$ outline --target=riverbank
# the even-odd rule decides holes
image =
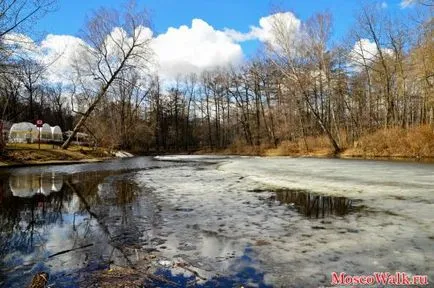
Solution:
[[[14,144],[16,143],[7,145],[3,155],[0,155],[0,167],[36,165],[45,165],[68,164],[83,163],[103,161],[112,157],[108,151],[101,148],[95,149],[79,146],[72,146],[67,150],[60,149],[60,147],[42,143],[39,150],[38,144]]]
[[[227,148],[221,149],[211,148],[188,152],[188,154],[203,154],[253,156],[278,156],[328,158],[394,160],[434,162],[434,129],[428,125],[405,129],[399,128],[382,129],[373,133],[364,135],[356,141],[350,141],[342,134],[340,140],[342,150],[336,154],[331,147],[328,139],[324,136],[308,137],[294,141],[283,141],[276,146],[267,145],[251,146],[241,142],[236,142]],[[0,166],[15,166],[80,163],[100,161],[115,157],[130,157],[134,155],[122,151],[112,152],[103,148],[94,149],[80,146],[71,146],[67,151],[47,144],[42,144],[40,151],[37,144],[7,144],[5,154],[0,157]],[[179,154],[183,151],[167,151],[162,153],[154,152],[145,155]]]
[[[236,143],[225,149],[204,149],[196,152],[196,154],[209,154],[230,155],[253,156],[281,156],[304,157],[327,158],[375,159],[398,160],[411,160],[434,161],[434,130],[428,125],[406,129],[398,128],[381,129],[371,134],[364,135],[356,141],[350,143],[345,137],[341,137],[341,145],[342,149],[339,153],[335,153],[326,136],[310,137],[296,141],[283,141],[275,147],[269,145],[251,146],[240,143]]]
[[[278,148],[270,148],[265,150],[250,148],[243,151],[238,150],[234,151],[229,148],[227,149],[208,149],[196,151],[194,155],[226,155],[247,156],[270,157],[288,157],[311,158],[331,158],[346,159],[369,160],[413,161],[430,162],[434,162],[434,155],[430,156],[407,155],[397,154],[388,155],[371,153],[366,153],[353,148],[345,149],[339,153],[334,153],[332,149],[323,149],[286,153],[288,152],[281,153]]]

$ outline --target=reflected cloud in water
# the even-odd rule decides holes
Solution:
[[[166,282],[168,280],[177,284],[177,287],[248,287],[270,288],[274,286],[268,284],[265,277],[265,273],[260,271],[258,268],[257,258],[252,248],[248,245],[244,250],[242,255],[233,261],[227,271],[232,271],[225,275],[221,275],[203,279],[199,281],[195,274],[191,273],[191,271],[179,269],[168,269],[162,268],[156,271],[156,275],[161,276],[165,281],[160,281],[157,279],[148,279],[145,283],[145,287],[149,287],[168,288],[173,287],[173,284]]]

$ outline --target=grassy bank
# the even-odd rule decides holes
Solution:
[[[7,144],[5,151],[0,157],[0,166],[23,165],[51,164],[60,163],[83,162],[89,162],[101,160],[109,157],[109,153],[102,149],[93,150],[91,148],[79,146],[72,146],[67,150],[60,149],[59,147],[48,144],[41,144],[40,149],[38,148],[38,144],[17,144]]]
[[[391,159],[434,159],[434,130],[430,126],[426,125],[407,129],[399,128],[380,129],[374,133],[365,135],[361,137],[353,143],[348,143],[343,135],[341,138],[342,146],[342,151],[336,156],[326,136],[310,137],[296,141],[283,141],[276,147],[264,145],[258,146],[249,146],[239,142],[225,149],[216,150],[214,149],[208,149],[200,150],[197,154],[211,154],[213,153],[227,155],[265,156],[330,157],[353,158],[374,159],[374,158]]]
[[[427,125],[408,129],[397,128],[385,129],[379,130],[372,134],[366,135],[360,138],[352,147],[345,150],[342,155],[346,157],[381,158],[413,158],[417,159],[434,158],[434,129]]]

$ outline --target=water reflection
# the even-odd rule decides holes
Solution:
[[[102,265],[117,261],[121,264],[129,264],[130,251],[125,250],[122,242],[114,240],[119,235],[135,236],[132,242],[140,242],[139,235],[127,231],[137,231],[132,214],[132,206],[137,196],[137,186],[116,171],[106,171],[69,174],[43,173],[31,174],[1,175],[0,184],[0,286],[11,287],[26,287],[34,273],[42,270],[50,273],[51,283],[65,280],[64,270],[71,274],[72,269],[97,269]],[[49,257],[59,252],[80,247],[86,248],[57,257]],[[80,281],[77,277],[72,277],[73,281]],[[91,248],[88,244],[95,244]]]
[[[31,197],[37,194],[43,194],[47,196],[53,192],[58,192],[62,189],[63,183],[63,176],[55,173],[43,173],[39,174],[35,174],[13,175],[9,177],[9,187],[13,195],[13,196],[25,198]]]
[[[269,198],[269,200],[276,200],[282,203],[295,206],[298,212],[310,218],[322,218],[334,215],[337,216],[343,216],[351,212],[356,211],[359,207],[355,206],[354,200],[344,197],[338,197],[321,195],[302,190],[280,189],[276,189],[274,195]]]
[[[157,276],[161,276],[164,281],[160,281],[157,279],[146,279],[145,283],[145,287],[172,288],[176,283],[176,287],[200,287],[204,288],[219,287],[248,287],[269,288],[274,287],[266,283],[265,278],[265,273],[260,271],[257,267],[256,255],[251,247],[246,247],[240,257],[234,260],[228,270],[229,271],[234,271],[228,275],[221,275],[210,278],[203,278],[202,281],[198,281],[197,275],[169,269],[159,269],[156,273]]]

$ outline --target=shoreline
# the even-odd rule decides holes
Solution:
[[[72,165],[77,164],[96,163],[103,162],[107,160],[114,159],[112,158],[96,158],[92,159],[72,160],[56,160],[48,161],[34,162],[32,161],[24,163],[10,163],[0,162],[0,169],[7,168],[5,169],[12,168],[28,167],[37,166],[44,166],[48,165],[52,166],[57,165]]]
[[[171,155],[199,155],[240,156],[263,157],[268,157],[272,158],[277,157],[305,158],[322,159],[360,160],[383,161],[404,162],[419,163],[434,164],[434,156],[426,157],[402,156],[364,155],[350,154],[345,154],[345,151],[338,154],[328,153],[304,153],[306,154],[297,153],[281,155],[276,154],[256,153],[232,153],[227,150],[219,150],[215,151],[203,150],[199,150],[194,152],[188,152],[166,153],[147,155],[146,156]],[[45,161],[41,160],[19,161],[14,161],[14,159],[0,159],[0,169],[16,168],[37,166],[58,165],[68,165],[94,163],[98,163],[117,158],[115,157],[107,157],[97,157],[78,159],[72,159],[68,160],[60,159],[52,159]],[[145,156],[145,155],[134,155],[133,157]]]
[[[222,155],[241,156],[264,157],[271,157],[269,158],[278,157],[307,158],[322,159],[331,159],[354,160],[362,160],[385,161],[407,162],[434,163],[434,156],[424,156],[420,157],[401,155],[392,156],[376,155],[346,154],[345,151],[337,154],[329,153],[314,153],[316,152],[301,154],[303,153],[297,153],[280,155],[278,154],[256,153],[232,153],[226,150],[216,151],[208,151],[198,150],[190,155]],[[180,153],[180,155],[186,155],[181,153]]]
[[[415,162],[428,163],[434,163],[434,156],[425,157],[403,156],[385,156],[377,155],[379,156],[373,155],[374,156],[353,155],[339,155],[336,157],[340,159],[367,160],[389,161]]]

